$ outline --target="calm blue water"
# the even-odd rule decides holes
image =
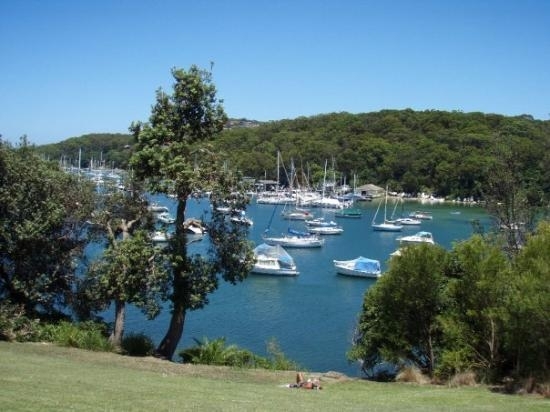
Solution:
[[[347,260],[361,255],[380,260],[384,269],[390,253],[397,249],[396,237],[424,230],[432,232],[437,243],[449,249],[454,241],[468,238],[472,233],[471,220],[487,220],[484,211],[476,207],[441,204],[423,205],[416,203],[405,203],[405,211],[428,210],[433,214],[433,221],[424,221],[421,226],[405,227],[402,233],[373,232],[370,225],[378,203],[358,204],[363,210],[362,219],[337,219],[345,229],[343,235],[325,236],[326,242],[321,249],[286,249],[294,259],[301,275],[293,278],[280,278],[261,275],[251,275],[242,283],[235,285],[224,284],[210,296],[210,302],[204,309],[188,313],[180,348],[195,345],[194,339],[225,337],[227,344],[235,344],[261,355],[266,355],[266,343],[274,338],[286,356],[310,371],[338,371],[351,376],[360,376],[359,365],[347,363],[346,352],[350,349],[355,325],[365,292],[376,280],[350,278],[336,275],[332,263],[332,259]],[[145,332],[157,343],[163,338],[169,321],[169,311],[165,310],[157,319],[148,322],[138,310],[130,308],[126,321],[126,332]],[[275,206],[252,203],[246,213],[255,222],[250,231],[250,239],[261,244],[261,235],[268,225]],[[290,226],[301,229],[304,223],[287,221],[280,218],[283,206],[277,206],[271,226],[273,232],[284,232]],[[210,208],[205,200],[188,202],[187,217],[199,217]],[[169,206],[175,214],[175,201],[155,196],[153,200]],[[190,246],[196,250],[206,247],[206,242],[199,242]],[[324,218],[334,220],[333,212],[325,211]],[[312,209],[319,216],[323,216],[323,209]]]

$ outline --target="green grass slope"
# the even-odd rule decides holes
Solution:
[[[550,400],[531,396],[513,396],[494,393],[484,386],[453,389],[440,386],[424,385],[375,383],[357,379],[333,379],[322,376],[323,390],[310,390],[287,388],[283,386],[294,380],[295,374],[291,372],[276,372],[193,365],[183,365],[150,358],[132,358],[109,353],[99,353],[60,347],[48,344],[25,344],[0,342],[0,409],[8,411],[59,411],[64,410],[87,411],[193,411],[393,411],[550,411]]]

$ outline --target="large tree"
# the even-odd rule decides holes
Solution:
[[[523,142],[518,138],[513,136],[496,136],[493,151],[492,163],[488,166],[486,183],[483,195],[488,213],[494,218],[496,226],[506,243],[507,251],[511,254],[517,254],[524,245],[529,234],[535,231],[537,221],[547,208],[541,188],[530,174],[538,174],[538,172],[529,172],[528,165],[533,158],[528,156],[529,151],[521,146]]]
[[[251,266],[252,254],[250,245],[246,238],[246,230],[236,225],[228,224],[216,207],[231,198],[231,204],[235,209],[245,207],[246,201],[238,187],[238,179],[225,167],[222,155],[212,149],[211,142],[222,130],[228,120],[221,103],[216,96],[216,90],[210,73],[192,65],[189,70],[172,69],[174,81],[172,95],[158,89],[148,123],[136,122],[129,127],[136,139],[135,151],[131,160],[136,176],[145,180],[150,191],[156,193],[174,193],[177,200],[175,232],[168,247],[171,262],[172,290],[170,298],[172,305],[172,315],[168,329],[156,352],[159,357],[171,359],[182,336],[187,311],[200,308],[208,303],[207,295],[217,288],[220,275],[224,280],[234,283],[245,278]],[[186,204],[190,196],[203,191],[211,191],[212,217],[209,223],[209,236],[212,247],[210,256],[191,255],[188,252],[187,234],[184,227]]]
[[[435,367],[436,353],[438,349],[441,331],[437,318],[441,314],[444,301],[443,297],[444,271],[446,256],[446,251],[438,246],[428,245],[420,245],[406,247],[400,256],[392,258],[388,271],[366,292],[358,326],[358,335],[354,346],[349,355],[350,359],[362,361],[363,369],[367,373],[385,360],[400,366],[411,362],[425,370],[431,375]]]
[[[548,379],[550,374],[550,249],[550,224],[547,220],[540,223],[535,233],[530,236],[515,260],[513,276],[510,276],[511,291],[506,302],[508,317],[506,325],[506,337],[504,345],[514,373],[519,376],[525,377],[529,376]]]
[[[97,240],[105,243],[104,253],[89,268],[80,285],[79,291],[81,316],[88,317],[90,311],[104,310],[113,302],[115,312],[113,329],[109,340],[117,347],[121,345],[124,329],[126,304],[130,303],[139,308],[151,319],[159,313],[161,300],[165,298],[167,289],[166,274],[162,251],[155,248],[147,233],[153,226],[153,218],[144,201],[141,187],[130,174],[126,179],[125,186],[128,190],[121,191],[118,187],[104,187],[97,201],[90,232],[94,233]]]
[[[509,297],[510,273],[509,269],[510,263],[500,245],[478,235],[474,235],[471,239],[457,243],[449,254],[449,259],[446,272],[448,278],[446,293],[448,301],[445,313],[440,318],[444,333],[444,347],[438,367],[440,375],[447,376],[466,370],[474,370],[481,376],[491,379],[495,377],[504,360],[502,350],[506,302]]]
[[[84,280],[81,297],[87,297],[86,301],[93,303],[97,309],[105,310],[109,304],[114,303],[115,316],[114,325],[109,340],[116,348],[121,346],[124,330],[126,304],[130,303],[141,309],[150,320],[156,317],[160,311],[162,301],[168,293],[167,272],[163,258],[162,250],[153,246],[147,232],[138,229],[132,236],[119,239],[109,245],[100,259],[92,265]]]
[[[34,148],[23,138],[19,148],[14,148],[0,141],[0,299],[23,306],[28,314],[37,314],[46,316],[59,315],[72,301],[75,276],[75,261],[83,250],[86,240],[85,236],[86,222],[93,208],[93,191],[91,186],[85,182],[60,170],[56,164],[44,161],[36,155]]]

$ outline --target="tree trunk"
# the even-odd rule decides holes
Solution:
[[[431,379],[433,376],[434,365],[435,361],[435,357],[431,333],[428,333],[428,338],[429,358],[429,375]]]
[[[188,285],[184,280],[187,269],[187,257],[186,234],[183,225],[185,218],[186,200],[189,194],[181,194],[178,198],[178,202],[176,214],[176,227],[174,237],[171,241],[170,247],[173,254],[177,255],[181,258],[176,266],[173,270],[172,287],[173,287],[172,296],[173,309],[168,329],[164,337],[155,352],[155,356],[163,359],[172,360],[174,353],[183,334],[186,312],[187,308],[185,303],[189,301],[188,291]]]
[[[115,304],[115,317],[114,328],[109,338],[109,340],[115,347],[120,348],[124,331],[125,309],[125,302],[116,299]]]
[[[155,355],[160,358],[168,360],[172,360],[175,351],[183,333],[186,312],[182,304],[175,301],[169,327],[164,337],[156,350]]]

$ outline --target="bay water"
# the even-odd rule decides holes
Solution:
[[[179,362],[178,350],[196,345],[195,339],[213,339],[224,337],[228,345],[234,344],[262,356],[267,356],[267,343],[274,340],[286,357],[298,363],[303,370],[320,372],[335,371],[351,376],[361,376],[360,366],[347,360],[346,354],[350,349],[365,293],[377,280],[353,278],[336,274],[332,260],[347,260],[362,256],[379,260],[385,271],[390,254],[398,248],[397,238],[424,230],[432,233],[436,242],[449,250],[456,241],[468,239],[473,233],[473,220],[488,224],[486,213],[480,207],[446,203],[421,204],[416,202],[405,202],[405,211],[423,210],[431,212],[433,220],[424,220],[420,226],[404,226],[402,232],[374,232],[370,226],[378,205],[376,201],[356,204],[362,211],[361,219],[335,218],[334,211],[323,209],[311,209],[315,216],[337,221],[345,230],[341,235],[324,235],[325,243],[322,248],[302,249],[286,249],[294,259],[300,274],[295,277],[280,277],[252,274],[243,282],[233,286],[222,282],[219,289],[209,296],[209,304],[202,309],[188,312],[182,338],[174,357]],[[282,220],[283,206],[256,204],[253,199],[245,214],[254,221],[248,236],[257,245],[262,243],[262,233],[269,227],[271,233],[284,233],[288,228],[305,229],[304,222]],[[127,312],[125,332],[146,333],[157,345],[165,334],[170,318],[169,305],[155,320],[149,321],[135,308],[130,307]],[[186,217],[201,218],[211,212],[207,198],[188,201]],[[151,200],[167,206],[175,216],[175,200],[161,196],[153,196]],[[204,252],[208,246],[207,239],[190,245],[190,253]],[[112,321],[112,313],[105,313],[106,321]]]

